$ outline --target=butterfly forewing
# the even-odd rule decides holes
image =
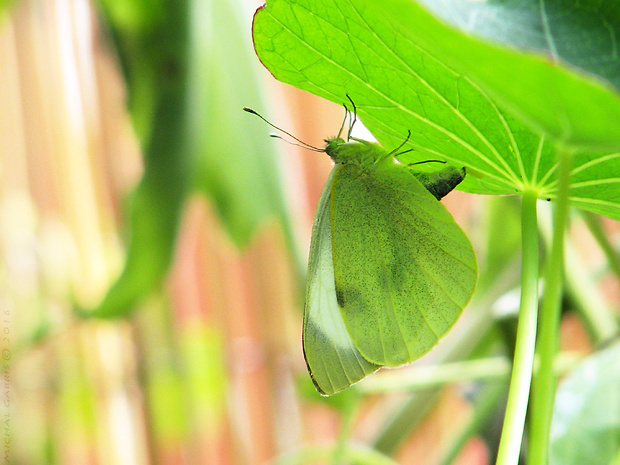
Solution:
[[[442,204],[435,199],[416,178],[403,167],[392,165],[388,168],[363,171],[352,165],[342,165],[333,178],[331,205],[331,232],[336,293],[348,333],[356,347],[366,360],[378,365],[397,366],[411,362],[427,352],[456,321],[473,293],[477,274],[475,257],[469,241]]]
[[[366,361],[356,348],[345,326],[336,296],[333,266],[330,210],[331,182],[338,167],[335,167],[327,182],[320,200],[313,227],[308,270],[303,330],[303,348],[308,369],[315,385],[322,394],[330,395],[344,389],[380,367]]]

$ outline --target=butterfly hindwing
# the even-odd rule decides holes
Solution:
[[[308,270],[303,328],[303,349],[309,372],[316,387],[322,394],[331,395],[358,381],[368,374],[376,371],[379,367],[367,361],[356,348],[346,328],[337,302],[334,277],[332,250],[330,207],[332,178],[339,167],[335,167],[327,182],[320,200],[313,227]]]
[[[333,178],[331,189],[332,246],[336,292],[346,327],[355,346],[366,360],[378,365],[397,366],[411,362],[427,352],[456,321],[473,292],[477,274],[475,256],[469,241],[442,204],[404,167],[363,171],[353,164],[342,165]]]
[[[406,167],[438,201],[452,191],[465,177],[465,168],[456,168],[449,165],[437,171],[431,172],[419,170],[419,165],[410,165]]]

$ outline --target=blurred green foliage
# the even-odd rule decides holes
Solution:
[[[93,317],[121,317],[131,311],[137,302],[160,284],[169,267],[185,199],[192,191],[201,191],[214,202],[221,219],[234,243],[241,248],[245,246],[260,223],[268,216],[277,216],[283,226],[289,245],[293,244],[271,143],[264,135],[264,129],[240,110],[248,102],[262,102],[262,93],[246,27],[241,24],[235,1],[168,1],[102,0],[101,5],[106,17],[127,85],[128,105],[144,154],[144,175],[136,190],[130,195],[127,207],[127,236],[129,243],[125,268],[97,309],[82,314]]]

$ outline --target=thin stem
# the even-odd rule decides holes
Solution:
[[[476,380],[507,380],[510,373],[511,365],[510,360],[506,357],[491,357],[485,358],[433,365],[414,366],[406,370],[399,370],[387,371],[366,379],[361,383],[357,385],[357,389],[364,394],[370,394],[403,390],[410,391],[438,388],[446,384],[464,381],[470,382]]]
[[[594,345],[598,345],[614,337],[620,330],[620,324],[590,273],[587,272],[587,267],[577,252],[578,247],[572,244],[569,235],[564,240],[564,281],[565,291],[575,306],[576,312],[583,321]],[[538,211],[540,232],[548,248],[551,249],[552,239],[552,213],[548,205],[542,204]]]
[[[418,392],[424,390],[437,389],[449,384],[478,381],[495,381],[508,382],[512,367],[509,359],[505,357],[491,357],[457,362],[450,362],[432,365],[413,366],[407,369],[397,370],[388,370],[365,379],[356,385],[356,389],[363,395],[394,392]],[[578,352],[567,352],[559,353],[555,360],[554,369],[558,376],[573,368],[582,357]]]
[[[522,263],[521,286],[521,300],[513,367],[504,423],[498,452],[497,465],[514,465],[518,463],[523,433],[533,366],[537,321],[538,289],[538,235],[536,209],[537,196],[535,191],[527,191],[523,193],[522,208]]]
[[[570,180],[571,154],[570,150],[559,147],[558,152],[558,188],[557,199],[553,214],[553,232],[551,248],[545,268],[545,289],[540,312],[540,328],[537,344],[537,352],[539,360],[539,367],[534,376],[532,394],[530,433],[528,449],[528,457],[530,465],[546,465],[548,461],[549,435],[557,377],[553,369],[553,364],[559,348],[559,331],[563,282],[564,258],[564,237],[569,208],[568,199]]]
[[[616,274],[617,277],[620,278],[620,255],[614,248],[602,227],[600,217],[590,212],[581,211],[581,215],[591,233],[601,248],[607,259],[611,271]]]

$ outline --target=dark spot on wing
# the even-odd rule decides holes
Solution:
[[[336,294],[337,302],[340,308],[343,308],[345,303],[344,295],[344,291],[340,288],[336,288]]]
[[[414,172],[412,169],[411,171],[433,196],[434,195],[438,201],[454,189],[464,178],[466,173],[464,168],[456,169],[458,168],[449,167],[437,173]]]

